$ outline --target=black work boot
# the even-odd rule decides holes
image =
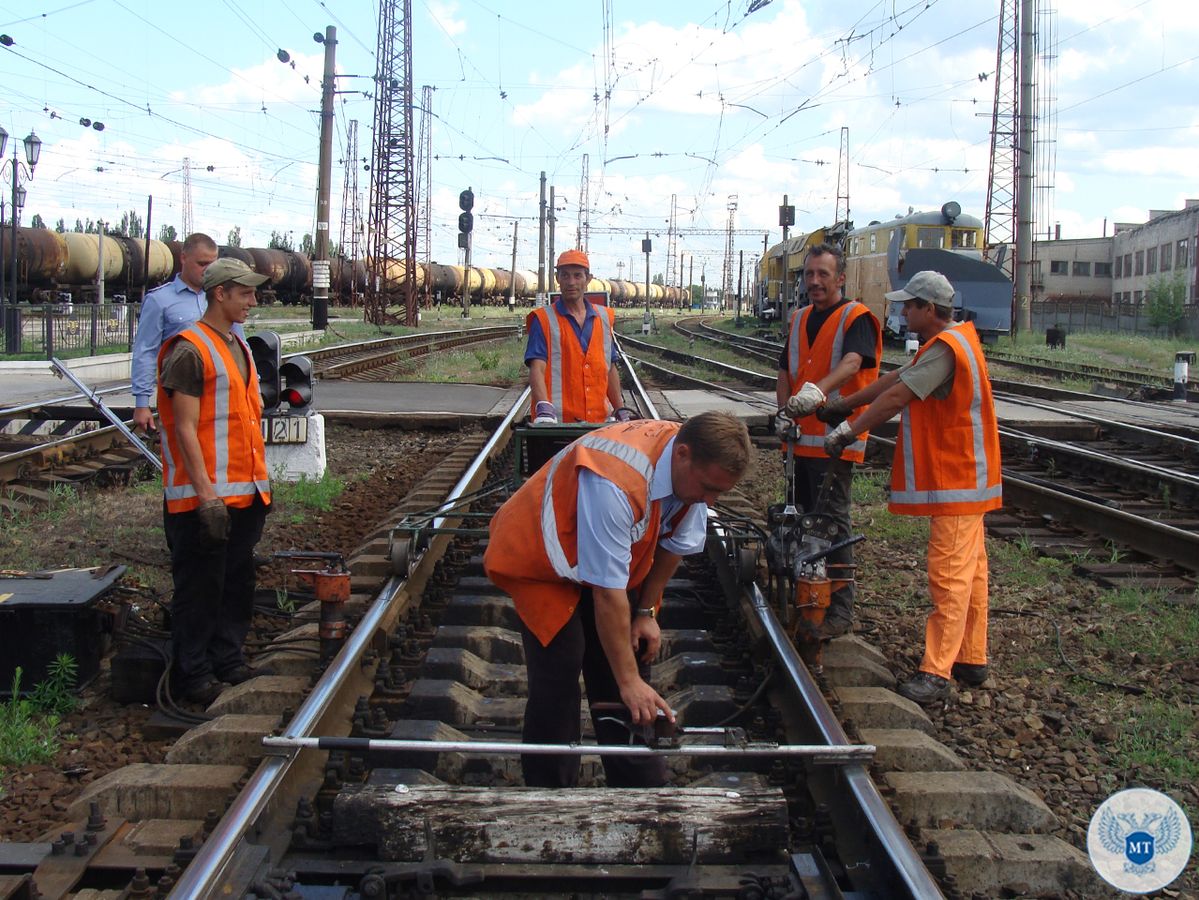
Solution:
[[[986,681],[989,675],[988,665],[982,664],[954,663],[952,667],[952,677],[968,687],[979,687]]]
[[[917,672],[912,678],[898,687],[897,692],[902,696],[918,704],[923,705],[935,704],[944,700],[948,697],[950,689],[950,680],[925,672]]]

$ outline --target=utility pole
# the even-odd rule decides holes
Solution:
[[[737,285],[735,325],[740,326],[741,322],[741,311],[744,273],[744,250],[739,250],[739,261]]]
[[[557,290],[556,274],[555,237],[556,213],[555,205],[556,201],[555,186],[550,186],[548,215],[547,213],[548,231],[547,278],[550,294]]]
[[[722,305],[726,305],[732,293],[733,283],[733,260],[735,217],[738,204],[738,195],[728,195],[727,207],[728,211],[728,218],[722,282]]]
[[[333,126],[334,120],[335,65],[336,30],[334,26],[327,26],[324,38],[324,66],[322,80],[321,120],[318,168],[318,189],[315,246],[315,257],[313,264],[312,328],[323,331],[328,326],[328,299],[330,282],[329,233]]]
[[[190,169],[190,158],[186,156],[183,160],[183,192],[182,196],[183,200],[182,221],[183,239],[187,238],[193,231],[193,214]]]
[[[842,126],[838,168],[838,184],[834,224],[845,223],[845,231],[847,234],[850,214],[849,199],[849,177],[848,126]]]
[[[645,309],[643,325],[643,333],[648,334],[651,330],[650,297],[650,254],[652,250],[652,243],[647,232],[645,238],[642,243],[642,250],[645,255]]]
[[[546,285],[546,175],[543,170],[540,174],[539,236],[538,253],[538,272],[537,305],[545,304]]]
[[[1020,128],[1017,209],[1017,243],[1015,288],[1018,318],[1018,330],[1026,332],[1031,331],[1031,278],[1033,233],[1035,226],[1033,219],[1033,182],[1035,170],[1035,121],[1034,78],[1036,31],[1035,0],[1021,0],[1020,43]]]
[[[688,277],[688,288],[687,307],[689,311],[693,303],[693,280],[694,254],[692,253],[689,260]],[[702,308],[702,296],[701,298],[701,310]]]
[[[677,194],[671,194],[670,218],[668,225],[668,245],[667,249],[668,265],[666,276],[667,285],[673,285],[677,282],[674,267],[674,260],[677,247]],[[677,279],[681,281],[681,260]]]
[[[509,312],[513,311],[515,307],[516,273],[517,241],[519,222],[518,220],[514,220],[511,268],[510,274],[511,274],[508,302]]]

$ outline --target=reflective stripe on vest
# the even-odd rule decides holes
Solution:
[[[550,461],[541,508],[541,532],[547,556],[557,575],[576,583],[580,582],[577,566],[571,566],[561,543],[553,501],[554,491],[554,478],[560,463],[570,447],[566,447]],[[647,455],[628,445],[591,433],[579,439],[577,443],[581,446],[607,454],[623,462],[645,479],[647,501],[642,518],[633,525],[631,543],[635,544],[643,538],[648,527],[652,502],[648,501],[654,469],[654,465]]]
[[[988,486],[989,475],[984,426],[982,415],[982,377],[974,351],[968,338],[954,329],[945,329],[942,334],[958,343],[964,350],[971,377],[972,389],[969,412],[975,472],[975,488],[928,490],[917,490],[913,435],[911,425],[911,417],[905,408],[901,421],[903,444],[904,490],[891,492],[891,502],[898,505],[965,503],[988,501],[1002,496],[1002,482]]]
[[[214,408],[212,457],[213,461],[212,486],[216,496],[223,499],[250,496],[260,493],[269,498],[270,489],[269,480],[265,478],[248,481],[231,481],[229,475],[229,445],[231,414],[229,398],[234,383],[223,355],[209,333],[197,324],[183,333],[195,338],[206,349],[214,379],[212,398]],[[171,447],[172,440],[164,436],[161,442],[164,464],[164,496],[167,502],[194,499],[197,495],[195,487],[188,479],[185,484],[174,484],[181,477],[188,477],[181,460],[176,460]],[[247,382],[244,386],[248,393],[250,383],[256,383],[257,375],[248,346],[237,335],[237,352],[244,352],[247,363]],[[207,384],[209,362],[205,362],[205,380]],[[182,334],[177,340],[187,340]]]
[[[562,324],[556,307],[552,304],[545,308],[545,335],[547,346],[547,366],[549,374],[549,398],[561,416],[566,419],[564,403],[563,346]],[[613,343],[612,323],[609,318],[607,308],[595,308],[595,321],[588,347],[590,352],[591,341],[595,341],[596,335],[595,327],[599,329],[602,343],[605,374],[610,363]],[[583,347],[580,341],[580,353]]]

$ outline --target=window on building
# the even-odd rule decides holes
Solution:
[[[1185,268],[1189,265],[1190,261],[1188,257],[1188,239],[1182,239],[1177,242],[1176,253],[1176,266],[1181,269]]]
[[[923,226],[917,228],[917,247],[925,249],[943,249],[945,233],[943,228]]]
[[[1122,277],[1122,258],[1119,254],[1115,258],[1115,266],[1114,277],[1118,279],[1118,278]]]
[[[1123,257],[1123,277],[1132,277],[1133,273],[1132,260],[1132,254],[1125,254]]]
[[[1137,290],[1133,292],[1134,302],[1139,305],[1142,301],[1143,295],[1143,291]]]
[[[1069,274],[1069,262],[1064,260],[1050,260],[1050,274],[1065,276]]]
[[[1144,251],[1135,251],[1135,275],[1139,276],[1143,275],[1145,270],[1144,265]]]
[[[1172,253],[1173,245],[1170,243],[1164,243],[1159,249],[1160,268],[1162,272],[1168,272],[1172,267]]]
[[[1091,273],[1091,266],[1090,262],[1074,261],[1072,268],[1072,275],[1076,277],[1089,277]]]
[[[1157,273],[1157,247],[1146,249],[1146,274],[1151,275]]]
[[[872,232],[869,237],[869,252],[876,252],[877,248],[877,232]]]
[[[1094,262],[1094,271],[1093,273],[1095,277],[1110,278],[1112,274],[1112,268],[1110,263],[1104,262]]]

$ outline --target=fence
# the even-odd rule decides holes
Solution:
[[[113,303],[95,304],[35,304],[7,305],[5,312],[5,348],[9,354],[31,354],[46,358],[131,351],[140,304]]]
[[[1167,327],[1152,325],[1144,304],[1104,301],[1060,300],[1035,301],[1031,305],[1031,323],[1034,334],[1059,324],[1069,332],[1097,331],[1136,334],[1165,338],[1171,336]],[[1185,338],[1199,338],[1199,306],[1187,305],[1177,331],[1178,335]]]

